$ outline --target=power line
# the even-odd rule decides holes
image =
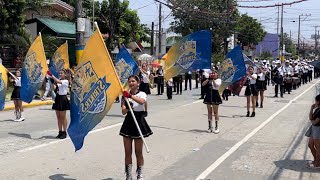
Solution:
[[[251,6],[237,5],[238,7],[243,8],[268,8],[273,7],[284,6],[288,6],[299,3],[304,2],[309,0],[296,0],[298,1],[294,1],[289,3],[284,3],[272,5],[258,6]]]

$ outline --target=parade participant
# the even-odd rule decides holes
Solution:
[[[266,86],[266,80],[265,82],[266,76],[266,72],[265,68],[261,68],[261,67],[257,69],[257,73],[256,88],[257,92],[256,107],[258,107],[259,103],[258,104],[259,94],[260,96],[260,108],[263,108],[264,95],[264,91],[267,89]]]
[[[145,92],[139,91],[138,87],[139,87],[140,80],[138,76],[130,76],[128,79],[128,83],[130,91],[123,91],[123,97],[121,103],[122,114],[126,115],[122,126],[120,131],[120,135],[123,136],[123,140],[125,153],[125,166],[126,180],[132,180],[132,173],[131,175],[132,168],[132,144],[134,140],[135,153],[137,161],[137,169],[136,171],[138,180],[143,180],[143,174],[142,176],[144,162],[143,153],[143,140],[142,140],[131,113],[128,106],[131,106],[134,114],[143,136],[146,137],[151,136],[152,132],[144,117],[144,105],[147,101],[147,96]],[[130,104],[126,104],[125,98],[128,98]]]
[[[189,71],[185,73],[185,90],[184,88],[185,92],[187,89],[187,85],[189,81],[189,88],[191,91],[192,87],[192,73],[193,72]]]
[[[303,67],[302,68],[303,74],[302,78],[303,82],[303,84],[307,84],[308,80],[308,70],[309,68],[306,62],[303,62]]]
[[[172,98],[172,94],[173,80],[171,77],[167,82],[166,84],[167,86],[167,97],[170,101]]]
[[[145,63],[143,63],[140,69],[140,74],[141,82],[139,88],[139,90],[144,92],[148,95],[151,94],[150,89],[149,82],[150,84],[149,75],[150,77],[150,72],[147,67],[147,64]]]
[[[164,72],[161,65],[160,65],[158,70],[156,71],[157,83],[157,90],[158,94],[156,95],[162,95],[164,91]]]
[[[178,96],[178,94],[182,95],[182,86],[183,78],[181,74],[177,75],[176,78],[177,89],[176,93]]]
[[[283,67],[281,66],[281,62],[279,59],[276,63],[276,67],[274,67],[274,69],[272,71],[273,76],[273,80],[275,84],[275,96],[273,97],[278,97],[278,96],[279,86],[280,88],[280,95],[283,99],[284,86],[283,82],[283,78],[285,71]]]
[[[293,69],[291,65],[288,63],[290,63],[288,59],[287,61],[286,59],[284,67],[285,72],[284,77],[284,89],[285,87],[284,94],[286,90],[287,91],[289,95],[292,89],[292,81]]]
[[[254,74],[254,68],[251,66],[248,67],[247,77],[246,75],[247,81],[247,86],[245,90],[245,94],[247,101],[247,117],[255,117],[255,109],[256,105],[257,93],[256,86],[257,74]],[[250,115],[250,100],[252,103],[252,108],[253,110],[251,116]]]
[[[310,138],[309,139],[308,145],[312,154],[314,158],[314,161],[312,161],[308,162],[309,167],[320,167],[320,95],[317,95],[315,98],[315,104],[312,105],[310,109],[309,116],[309,120],[310,120],[312,124],[307,131],[305,135]]]
[[[200,76],[201,90],[201,97],[198,99],[204,99],[204,98],[206,91],[206,86],[202,86],[202,84],[209,76],[209,74],[208,74],[202,69],[200,71]],[[206,74],[207,74],[207,77],[206,79],[205,73]]]
[[[43,101],[45,101],[49,93],[50,92],[52,99],[53,100],[54,100],[56,95],[55,94],[54,89],[53,91],[53,86],[50,78],[47,74],[45,77],[45,79],[46,85],[44,94],[42,98],[40,99]]]
[[[220,132],[218,125],[219,117],[218,112],[219,104],[223,103],[222,102],[220,95],[218,91],[222,83],[222,80],[218,78],[218,75],[216,71],[213,71],[213,73],[209,75],[209,78],[205,80],[202,84],[202,86],[204,86],[208,85],[209,86],[205,95],[204,101],[202,102],[207,105],[208,115],[208,123],[209,129],[208,127],[208,132],[212,132],[216,133],[216,134]],[[212,121],[212,113],[214,113],[215,119],[215,129],[213,132]]]
[[[292,88],[295,90],[298,86],[299,80],[299,69],[298,62],[296,61],[292,64],[293,74],[293,84]]]
[[[48,71],[48,75],[54,80],[55,84],[54,86],[56,91],[56,96],[52,109],[54,109],[56,113],[58,124],[59,133],[58,134],[56,138],[63,139],[67,137],[66,129],[67,131],[67,122],[66,111],[70,109],[70,105],[69,100],[67,96],[69,85],[69,81],[66,74],[66,70],[62,68],[59,72],[59,75],[60,79],[59,79],[53,75]]]
[[[12,82],[14,87],[14,89],[11,96],[11,100],[15,101],[14,102],[15,110],[14,115],[15,113],[15,117],[14,121],[16,122],[20,122],[25,120],[24,116],[23,118],[22,115],[23,109],[22,104],[22,100],[20,98],[21,80],[21,71],[20,69],[16,69],[15,76],[10,78],[10,82]]]
[[[228,96],[231,96],[231,92],[228,87],[223,91],[222,95],[223,99],[224,100],[228,101]]]
[[[195,88],[198,89],[199,79],[200,79],[199,75],[200,77],[200,71],[198,68],[195,73],[195,82],[196,84]]]
[[[265,67],[266,71],[265,79],[266,81],[266,85],[268,85],[269,87],[271,78],[271,71],[270,73],[271,69],[270,64],[268,61],[266,64],[266,69]]]
[[[312,80],[312,76],[314,68],[310,63],[308,66],[308,82],[311,82]],[[310,60],[309,63],[311,62]]]

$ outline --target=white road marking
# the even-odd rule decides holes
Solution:
[[[242,145],[246,142],[252,137],[261,129],[271,121],[279,114],[292,104],[295,101],[303,95],[308,91],[313,88],[316,84],[320,82],[320,79],[319,81],[311,86],[299,95],[293,99],[289,101],[286,105],[272,115],[266,120],[251,132],[247,135],[241,140],[237,143],[230,149],[220,157],[210,166],[197,177],[196,180],[202,180],[204,179],[212,172],[223,162],[231,155]]]
[[[30,147],[20,150],[17,151],[21,153],[41,148],[46,147],[50,145],[56,144],[62,142],[63,142],[70,139],[69,136],[68,138],[60,140],[57,140],[42,144]],[[89,134],[93,134],[99,132],[109,129],[111,129],[115,127],[117,127],[123,124],[121,123],[123,122],[119,123],[113,125],[98,129],[94,130],[89,132]],[[195,104],[203,101],[201,100],[197,100],[199,101],[195,101],[191,103],[180,106],[183,107]]]
[[[191,105],[196,104],[203,101],[204,100],[198,100],[196,101],[195,101],[191,103],[186,104],[181,106],[182,107],[190,106]]]

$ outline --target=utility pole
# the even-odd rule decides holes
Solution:
[[[151,50],[150,54],[153,55],[154,53],[154,22],[152,22],[151,29]]]
[[[301,14],[300,16],[299,14],[299,18],[298,33],[298,53],[299,55],[300,45],[300,38],[301,30],[300,32],[301,26],[301,18],[302,16],[306,16],[306,18],[309,16],[311,16],[311,14],[304,14],[306,15]]]
[[[82,7],[82,0],[78,0],[77,2],[76,0],[76,5],[75,10],[77,22],[76,25],[76,41],[75,45],[76,51],[76,58],[77,64],[79,63],[84,47],[84,42],[85,24],[85,19],[83,18]]]
[[[158,35],[159,39],[159,47],[158,52],[160,56],[161,54],[161,50],[162,42],[161,44],[162,36],[162,29],[161,25],[162,21],[162,14],[161,16],[162,12],[161,14],[162,9],[161,11],[162,7],[161,9],[161,3],[159,3],[159,37]]]
[[[300,45],[300,31],[301,19],[301,15],[299,15],[299,19],[298,28],[298,53],[299,55]]]
[[[229,30],[228,32],[229,27],[230,15],[229,0],[226,0],[226,4],[227,16],[226,24],[226,28],[225,35],[226,33],[224,40],[224,54],[227,55],[228,51],[228,36],[229,32],[228,34]]]
[[[283,61],[283,54],[284,42],[283,27],[283,6],[284,6],[282,3],[281,8],[282,8],[281,11],[281,37],[280,50],[281,54],[280,52],[281,58],[280,60]]]
[[[277,23],[277,35],[279,35],[279,16],[280,10],[280,6],[278,6],[278,10]]]

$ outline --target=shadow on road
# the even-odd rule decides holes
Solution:
[[[48,139],[56,139],[56,137],[54,136],[49,136],[51,135],[45,136],[44,136],[37,138],[32,138],[30,134],[20,133],[8,132],[9,135],[12,135],[18,137],[29,139],[33,140]]]
[[[208,133],[208,131],[203,129],[191,129],[193,130],[189,130],[189,132],[202,133]]]
[[[107,178],[105,179],[101,179],[104,180],[115,180],[112,178]]]
[[[6,119],[8,120],[1,120],[0,123],[3,122],[15,122],[11,119]]]
[[[187,130],[189,131],[183,130],[175,129],[167,127],[155,126],[151,126],[149,127],[156,128],[165,129],[169,130],[182,132],[191,133],[197,133],[192,131],[193,130]]]
[[[315,173],[320,172],[320,169],[312,168],[308,167],[307,164],[308,161],[306,160],[279,160],[281,161],[276,161],[274,162],[277,167],[281,169],[294,170],[292,171],[303,172],[311,172]]]
[[[73,178],[64,177],[66,176],[70,176],[66,174],[56,174],[54,175],[49,176],[49,179],[52,180],[77,180]]]

